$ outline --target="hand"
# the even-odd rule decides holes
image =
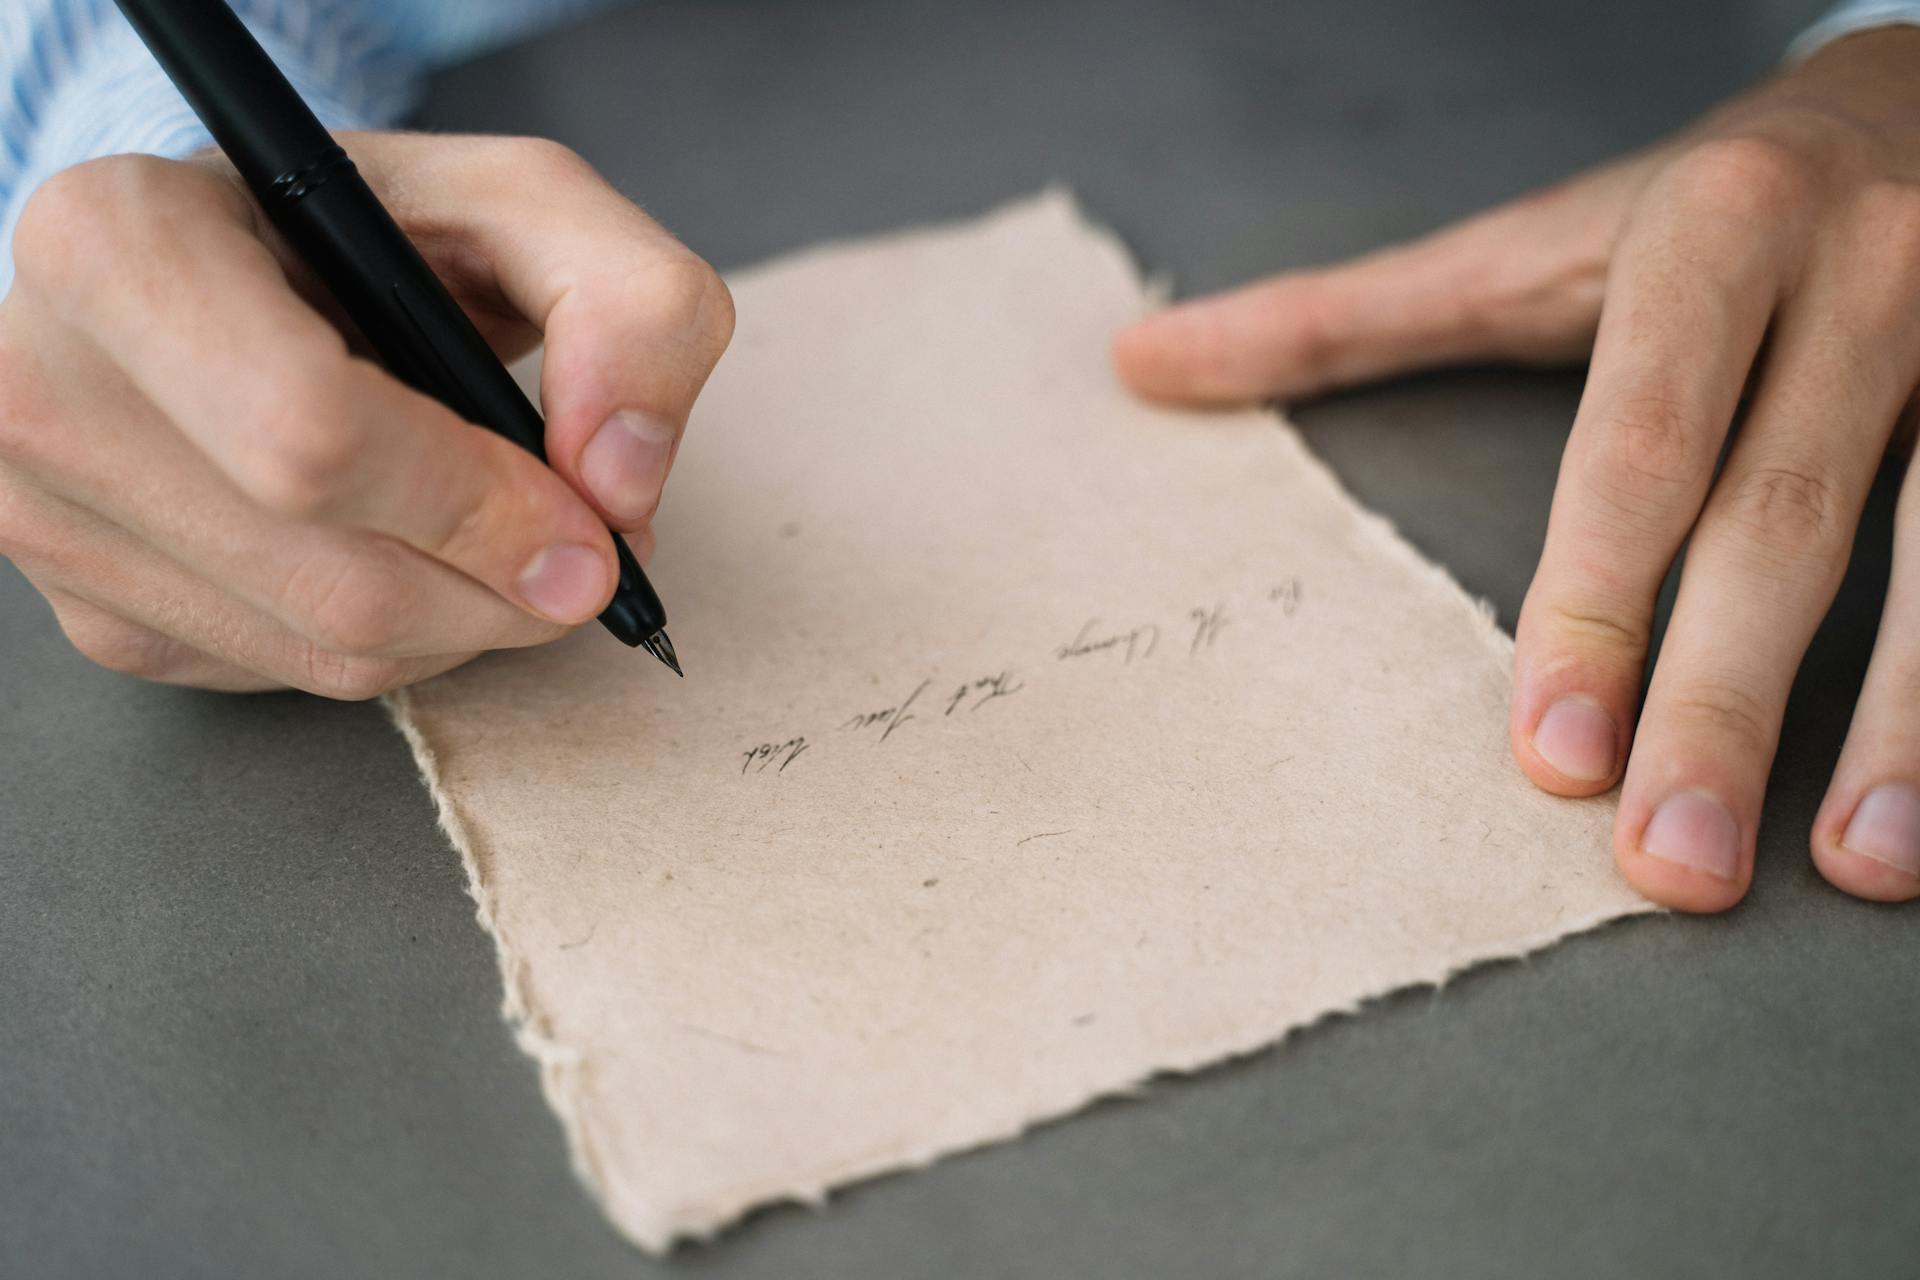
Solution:
[[[233,691],[290,686],[334,697],[365,698],[451,667],[486,649],[542,643],[598,615],[617,581],[609,524],[649,547],[648,527],[690,407],[731,336],[732,302],[717,275],[561,146],[532,140],[368,134],[344,139],[364,174],[503,358],[547,341],[543,392],[550,466],[404,386],[358,352],[340,317],[223,164],[121,156],[68,169],[33,194],[15,236],[16,283],[0,305],[0,548],[50,601],[70,641],[99,664],[156,679]]]
[[[1563,459],[1544,550],[1519,621],[1511,729],[1514,755],[1534,782],[1557,795],[1596,795],[1624,777],[1614,840],[1620,869],[1649,898],[1684,910],[1717,911],[1737,903],[1749,885],[1762,799],[1793,674],[1840,581],[1870,483],[1920,380],[1920,30],[1893,27],[1844,39],[1663,144],[1415,243],[1330,269],[1290,274],[1168,311],[1120,334],[1114,354],[1123,377],[1143,396],[1179,403],[1226,403],[1298,396],[1390,372],[1460,360],[1570,361],[1591,350],[1589,377]],[[1892,902],[1920,897],[1920,474],[1910,473],[1900,503],[1896,555],[1879,639],[1844,750],[1812,832],[1813,857],[1830,882],[1859,896]],[[1684,541],[1690,540],[1679,595],[1643,708],[1638,705],[1657,591]],[[1714,464],[1749,383],[1752,401],[1717,480]]]

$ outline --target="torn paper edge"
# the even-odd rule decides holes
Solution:
[[[438,756],[417,723],[411,690],[404,688],[386,694],[383,701],[414,756],[416,766],[435,806],[438,824],[459,854],[466,877],[466,891],[476,905],[476,919],[492,940],[503,990],[502,1015],[522,1052],[537,1063],[543,1095],[561,1122],[575,1174],[614,1221],[619,1222],[605,1198],[599,1157],[577,1111],[576,1096],[585,1093],[585,1056],[582,1051],[557,1039],[527,994],[522,956],[500,925],[479,842],[445,786]]]
[[[1510,950],[1452,965],[1332,1009],[1293,1026],[1196,1049],[1150,1064],[1126,1081],[1087,1093],[965,1139],[876,1151],[778,1180],[735,1189],[708,1204],[680,1205],[666,1212],[632,1211],[611,1202],[593,1139],[579,1112],[589,1085],[583,1051],[558,1039],[528,996],[522,955],[500,927],[481,844],[445,787],[438,757],[419,726],[411,691],[402,688],[384,699],[436,806],[439,824],[460,856],[479,923],[493,939],[503,988],[502,1014],[521,1049],[538,1064],[543,1093],[562,1125],[574,1171],[616,1228],[642,1250],[661,1255],[683,1240],[708,1240],[752,1211],[785,1202],[821,1206],[833,1191],[880,1176],[922,1168],[949,1156],[1010,1141],[1039,1126],[1056,1123],[1109,1100],[1138,1096],[1157,1078],[1186,1076],[1275,1049],[1295,1035],[1413,989],[1443,989],[1453,978],[1481,966],[1516,961],[1614,922],[1663,910],[1647,901],[1577,917],[1571,924],[1530,933]],[[1353,511],[1367,538],[1385,554],[1455,602],[1503,675],[1510,678],[1514,641],[1500,628],[1492,603],[1471,594],[1445,567],[1428,558],[1387,518],[1358,501],[1279,409],[1266,409],[1297,461]],[[1020,217],[1038,208],[1065,218],[1119,262],[1140,291],[1143,310],[1163,304],[1171,294],[1170,276],[1147,274],[1115,231],[1091,219],[1065,185],[1051,184],[1036,195],[1001,205],[982,215],[820,243],[732,273],[737,283],[769,267],[783,268],[854,245],[869,247]]]
[[[1123,1082],[1094,1088],[1058,1105],[1044,1104],[1029,1114],[967,1138],[877,1151],[838,1160],[811,1172],[744,1187],[730,1195],[709,1197],[711,1205],[680,1206],[668,1214],[648,1214],[642,1223],[629,1222],[609,1209],[609,1216],[627,1238],[651,1254],[664,1255],[681,1242],[708,1242],[753,1213],[788,1203],[822,1209],[833,1193],[887,1176],[924,1169],[946,1158],[1002,1144],[1111,1102],[1142,1098],[1157,1082],[1194,1076],[1279,1049],[1291,1039],[1335,1019],[1359,1015],[1371,1007],[1409,992],[1429,988],[1438,994],[1456,977],[1487,966],[1524,961],[1561,943],[1641,915],[1666,913],[1650,902],[1592,914],[1563,930],[1542,930],[1524,937],[1512,950],[1442,967],[1438,974],[1412,978],[1400,984],[1329,1009],[1287,1028],[1189,1050],[1144,1068]]]

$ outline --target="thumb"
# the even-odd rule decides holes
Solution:
[[[1299,397],[1399,372],[1470,360],[1511,360],[1545,364],[1577,358],[1589,348],[1597,324],[1608,256],[1637,182],[1628,181],[1637,165],[1612,167],[1467,220],[1420,240],[1327,268],[1285,274],[1167,309],[1119,332],[1112,347],[1115,365],[1126,384],[1145,399],[1193,405],[1222,405]]]

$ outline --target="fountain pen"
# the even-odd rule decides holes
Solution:
[[[116,0],[119,8],[213,136],[273,223],[340,304],[390,371],[408,385],[438,400],[470,423],[492,430],[545,461],[544,420],[330,134],[224,0]],[[614,532],[619,585],[599,620],[625,644],[645,648],[677,674],[682,670],[665,630],[664,609],[625,540]]]

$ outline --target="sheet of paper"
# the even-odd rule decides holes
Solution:
[[[1346,495],[1288,425],[1264,411],[1189,417],[1132,403],[1110,376],[1106,341],[1147,299],[1120,246],[1055,192],[968,224],[810,251],[738,276],[739,334],[692,423],[667,499],[653,568],[688,675],[684,682],[592,627],[552,647],[485,658],[394,700],[498,944],[509,1016],[539,1062],[580,1171],[623,1232],[648,1249],[718,1228],[747,1210],[999,1139],[1167,1071],[1186,1071],[1263,1046],[1322,1015],[1645,908],[1611,869],[1608,801],[1558,801],[1535,791],[1509,760],[1505,729],[1510,643],[1461,589]]]

